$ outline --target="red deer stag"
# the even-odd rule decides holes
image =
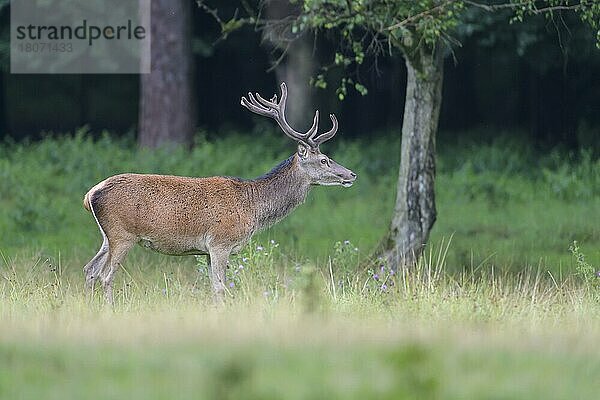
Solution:
[[[239,251],[257,231],[270,226],[283,218],[304,201],[312,185],[334,185],[351,186],[357,175],[320,152],[319,145],[334,136],[339,126],[334,115],[330,115],[333,126],[330,131],[317,136],[319,114],[316,110],[311,128],[305,133],[296,132],[285,119],[287,87],[282,82],[280,102],[275,94],[270,101],[248,92],[248,97],[241,97],[241,104],[252,112],[274,119],[286,135],[298,143],[297,152],[266,174],[253,180],[217,176],[204,178],[126,173],[109,177],[89,190],[83,200],[84,207],[92,213],[103,238],[101,249],[84,268],[86,283],[90,288],[99,279],[103,285],[106,301],[112,303],[112,284],[117,267],[135,243],[159,252],[171,255],[208,255],[211,272],[211,281],[217,299],[222,299],[225,288],[225,272],[230,254]]]

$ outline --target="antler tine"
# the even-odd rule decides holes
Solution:
[[[245,107],[251,111],[260,115],[267,116],[273,118],[275,117],[276,111],[270,108],[264,106],[257,102],[256,98],[249,91],[247,100],[245,96],[241,98],[241,105]]]
[[[285,110],[287,101],[287,97],[288,93],[287,90],[287,86],[285,82],[280,83],[281,97],[279,104],[280,104],[280,108],[281,114],[285,120]]]
[[[314,141],[316,147],[328,140],[334,137],[337,132],[338,128],[338,123],[337,119],[334,114],[330,114],[330,118],[332,122],[333,125],[331,129],[327,132],[320,135],[314,139],[313,138],[313,143]]]
[[[276,102],[276,98],[274,102],[273,99],[269,100],[265,99],[258,93],[256,93],[255,96],[259,103],[268,108],[272,108],[280,113],[280,108],[281,104]]]
[[[307,140],[311,146],[312,147],[318,147],[318,146],[314,140],[314,136],[317,134],[319,121],[319,112],[317,109],[313,118],[313,123],[311,127],[307,133],[305,134],[309,136]]]

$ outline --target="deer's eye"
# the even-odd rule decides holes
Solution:
[[[322,160],[320,161],[322,165],[323,165],[327,164],[327,160],[323,158],[324,159],[320,159]]]

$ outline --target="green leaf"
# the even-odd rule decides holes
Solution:
[[[360,93],[360,94],[364,96],[368,94],[368,90],[366,87],[359,83],[355,83],[354,88],[355,86],[356,91]]]

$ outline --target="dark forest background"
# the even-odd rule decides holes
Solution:
[[[456,34],[459,44],[453,45],[453,52],[446,60],[439,139],[454,140],[458,131],[465,135],[493,136],[499,133],[525,137],[541,148],[560,146],[570,148],[597,146],[600,138],[600,52],[596,47],[592,31],[578,22],[576,16],[566,15],[558,21],[535,17],[522,24],[506,24],[508,17],[502,13],[488,14],[475,11]],[[0,137],[18,140],[39,137],[41,132],[73,132],[77,127],[88,126],[93,135],[108,130],[118,135],[136,134],[140,90],[139,75],[15,75],[8,72],[8,50],[9,6],[0,9],[0,52],[2,63],[0,78]],[[252,124],[252,115],[238,105],[240,96],[250,90],[266,93],[275,92],[277,75],[269,69],[278,55],[251,26],[232,33],[226,40],[219,40],[220,30],[213,18],[194,6],[192,12],[194,67],[194,91],[197,97],[196,126],[211,132],[224,132],[248,129]],[[347,137],[369,137],[401,126],[406,74],[403,58],[396,56],[367,60],[357,75],[370,92],[365,97],[352,90],[344,101],[337,100],[335,89],[343,71],[332,70],[327,76],[331,84],[326,89],[314,89],[314,108],[336,113],[341,122],[341,131]],[[330,64],[333,44],[324,37],[313,41],[313,56],[317,65]],[[220,11],[225,15],[233,11],[233,2],[224,1]],[[306,115],[306,124],[310,123],[311,115]]]

